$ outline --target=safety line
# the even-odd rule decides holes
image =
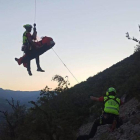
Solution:
[[[73,77],[77,82],[78,83],[79,83],[75,76],[74,75],[70,70],[64,63],[62,60],[54,50],[53,47],[52,49],[56,55],[60,60],[67,69],[69,71]]]
[[[64,63],[62,60],[54,50],[53,47],[52,49],[56,55],[67,69],[71,74],[73,77],[77,82],[78,83],[79,83],[75,76],[74,75],[70,70]],[[35,24],[36,18],[36,0],[35,1],[35,11],[34,22]]]
[[[35,1],[35,11],[34,20],[34,24],[36,20],[36,0]]]

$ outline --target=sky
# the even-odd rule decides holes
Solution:
[[[26,91],[42,90],[46,85],[52,89],[56,87],[57,83],[51,80],[57,74],[63,76],[63,77],[68,76],[71,87],[81,82],[86,81],[89,77],[93,76],[120,61],[133,54],[136,43],[127,39],[124,33],[129,32],[131,36],[139,39],[140,32],[139,34],[138,24],[140,24],[139,13],[140,15],[140,1],[138,0],[92,0],[21,0],[0,0],[0,76],[0,88],[6,89]],[[54,50],[50,50],[40,56],[40,64],[45,73],[41,73],[36,71],[37,70],[35,60],[31,60],[31,70],[33,75],[29,76],[26,69],[21,65],[19,66],[14,59],[15,57],[19,58],[24,54],[21,50],[22,42],[22,35],[24,31],[23,24],[32,24],[35,22],[37,25],[37,29],[38,37],[47,36],[52,37],[56,44],[53,48]],[[56,55],[60,57],[64,63],[71,71],[78,81],[77,82]],[[57,55],[54,52],[55,51]]]

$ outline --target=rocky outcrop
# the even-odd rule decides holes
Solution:
[[[94,138],[90,139],[91,140],[140,140],[140,102],[134,98],[132,99],[123,105],[121,106],[120,111],[120,117],[122,117],[124,122],[122,126],[119,127],[121,128],[116,129],[112,132],[109,131],[109,125],[99,126],[96,134]],[[82,135],[87,134],[89,133],[91,128],[93,124],[93,122],[86,124],[82,126],[81,127],[79,130],[77,135]]]

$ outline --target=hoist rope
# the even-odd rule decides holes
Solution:
[[[58,55],[54,50],[53,47],[52,49],[56,55],[60,60],[67,69],[71,74],[73,77],[77,82],[78,83],[79,83],[75,76],[74,75],[66,65]]]
[[[74,75],[70,70],[64,63],[62,60],[54,50],[52,47],[52,49],[53,51],[60,60],[70,73],[77,82],[78,83],[79,83],[75,76]],[[34,24],[36,20],[36,0],[35,1],[35,9],[34,20]]]
[[[35,1],[35,9],[34,20],[34,24],[36,20],[36,0]]]

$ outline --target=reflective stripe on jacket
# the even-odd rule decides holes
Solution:
[[[104,99],[104,112],[113,114],[118,115],[119,115],[120,98],[119,100],[119,98],[115,98],[117,97],[110,95],[112,96],[105,96]]]

